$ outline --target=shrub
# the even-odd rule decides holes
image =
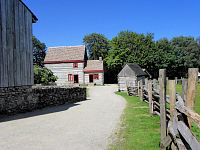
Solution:
[[[43,84],[48,85],[48,84],[56,81],[57,79],[57,77],[53,75],[53,72],[47,68],[45,67],[41,67],[37,65],[35,65],[34,68],[34,84]]]

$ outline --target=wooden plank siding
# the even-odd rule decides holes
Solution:
[[[84,73],[83,71],[84,67],[84,63],[78,63],[78,68],[73,68],[73,63],[64,63],[60,64],[45,64],[45,68],[46,67],[52,71],[54,75],[58,77],[58,80],[56,81],[57,85],[66,85],[72,83],[68,81],[68,74],[77,75],[78,75],[79,79],[79,83],[82,84],[84,84]]]
[[[19,3],[15,1],[15,41],[14,54],[14,61],[15,59],[16,63],[14,63],[14,74],[15,72],[14,79],[15,83],[13,84],[18,85],[20,85],[21,77],[21,73],[20,75],[21,68],[19,64],[20,64],[20,53],[19,48],[20,50],[20,45],[16,43],[19,43],[20,39],[20,34],[16,34],[17,33],[19,33],[20,29],[19,23],[20,25],[19,16]]]
[[[3,68],[3,53],[2,48],[3,50],[2,45],[2,24],[0,23],[0,72],[2,72]],[[2,10],[1,6],[3,5],[0,5],[0,22],[3,22],[2,21]],[[3,76],[1,73],[0,78],[0,86],[2,84],[3,80]],[[0,4],[1,4],[1,0],[0,0]]]
[[[33,72],[32,39],[32,13],[21,1],[17,0],[0,0],[0,87],[11,87],[16,86],[33,85]]]
[[[7,0],[6,3],[6,30],[7,34],[6,39],[7,44],[6,45],[7,60],[8,76],[8,86],[11,87],[9,86],[14,86],[14,80],[13,63],[13,12],[14,8],[13,3],[15,1],[11,0]],[[5,61],[4,63],[6,63]]]
[[[7,60],[6,47],[7,44],[6,39],[7,38],[6,25],[7,21],[6,23],[6,2],[5,0],[1,0],[1,13],[0,13],[2,20],[1,19],[2,29],[1,27],[2,33],[1,31],[2,37],[2,50],[1,48],[2,54],[2,67],[1,72],[2,80],[1,87],[5,87],[8,86],[8,79],[7,74],[8,76]]]
[[[33,49],[32,36],[32,15],[31,14],[27,14],[29,15],[28,19],[29,18],[28,24],[29,30],[28,29],[29,32],[29,36],[28,34],[29,40],[28,39],[29,45],[29,49],[32,50],[28,52],[30,52],[30,71],[29,69],[30,75],[30,84],[33,85],[34,83],[34,73],[33,68],[34,70],[33,65],[33,51],[32,53]]]

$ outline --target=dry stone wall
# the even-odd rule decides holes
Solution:
[[[50,87],[42,86],[33,87],[29,86],[24,86],[22,87],[1,88],[0,89],[0,114],[16,114],[16,113],[32,111],[36,109],[40,109],[48,106],[52,106],[61,105],[67,103],[71,103],[86,100],[86,88],[74,87],[68,87],[48,86]]]

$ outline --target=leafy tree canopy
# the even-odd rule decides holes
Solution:
[[[149,55],[150,53],[154,53],[155,48],[155,44],[153,40],[153,34],[148,34],[146,35],[142,34],[138,34],[134,32],[126,31],[122,31],[115,37],[111,40],[111,51],[110,49],[107,59],[106,57],[106,62],[108,66],[109,69],[113,69],[117,72],[116,73],[120,71],[124,64],[129,63],[136,63],[141,65],[141,66],[146,68],[149,69],[153,67],[153,61],[154,57],[151,57],[154,55]]]
[[[95,60],[100,58],[98,57],[102,57],[105,58],[107,55],[109,48],[109,41],[104,35],[96,33],[91,33],[93,34],[86,35],[83,39],[83,41],[86,46],[87,51],[89,56],[89,59],[93,59]]]
[[[187,37],[179,36],[181,37],[176,37],[171,40],[171,45],[173,50],[174,56],[175,58],[173,63],[174,69],[175,70],[179,73],[178,74],[180,77],[185,75],[187,71],[188,68],[197,67],[199,67],[200,65],[200,46],[198,42],[192,37]]]
[[[33,62],[34,64],[39,66],[43,66],[44,59],[46,54],[46,45],[39,40],[38,40],[34,35],[32,39],[33,43]]]
[[[155,78],[159,77],[158,76],[159,69],[166,68],[167,70],[167,76],[171,78],[174,77],[184,77],[186,74],[189,67],[200,67],[200,38],[186,37],[181,36],[179,37],[175,37],[170,40],[166,38],[161,39],[157,41],[154,41],[154,35],[150,33],[146,34],[139,34],[134,32],[128,31],[122,31],[115,37],[111,41],[103,40],[105,42],[99,42],[102,40],[96,40],[101,38],[106,39],[105,37],[100,34],[92,34],[84,37],[84,41],[91,57],[91,59],[98,59],[99,56],[108,56],[104,60],[105,64],[107,68],[105,79],[105,81],[109,81],[116,82],[117,80],[117,75],[122,68],[124,64],[129,63],[137,63],[143,68],[147,69],[151,75]]]
[[[35,65],[34,68],[34,84],[42,84],[49,85],[47,84],[52,83],[56,81],[57,79],[57,77],[53,75],[53,72],[45,67],[41,67],[37,65]]]
[[[34,84],[46,84],[46,85],[50,83],[55,82],[57,79],[57,77],[53,75],[53,72],[45,67],[44,66],[44,61],[46,53],[46,45],[38,40],[34,35],[32,39],[33,41],[33,54],[34,70]]]

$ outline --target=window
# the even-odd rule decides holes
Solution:
[[[94,74],[93,77],[96,81],[97,80],[99,79],[99,75],[98,74]]]
[[[73,63],[73,68],[78,68],[78,63]]]
[[[68,81],[73,81],[73,75],[72,74],[68,74]]]

